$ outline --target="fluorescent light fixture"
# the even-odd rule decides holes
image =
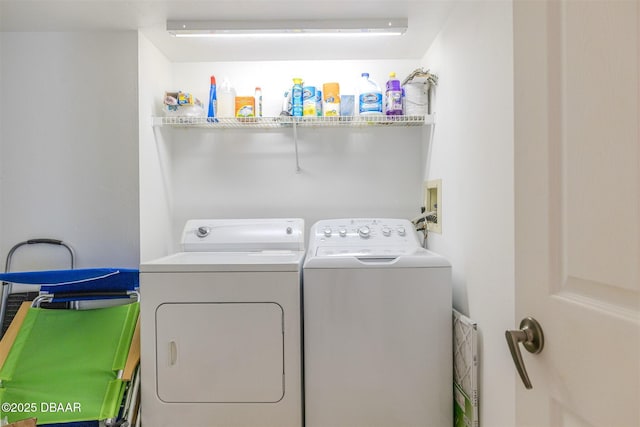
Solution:
[[[237,21],[217,20],[208,21],[188,20],[168,20],[166,29],[169,33],[177,37],[209,37],[239,35],[261,36],[266,35],[388,35],[400,35],[406,32],[408,21],[405,17],[388,19],[333,20],[288,20],[256,21],[241,20]]]

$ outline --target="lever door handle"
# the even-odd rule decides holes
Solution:
[[[541,352],[544,346],[544,337],[542,329],[539,323],[534,318],[528,317],[521,321],[519,330],[506,330],[505,335],[509,349],[517,370],[526,388],[531,389],[532,385],[527,373],[518,344],[522,343],[526,350],[533,354],[537,354]]]

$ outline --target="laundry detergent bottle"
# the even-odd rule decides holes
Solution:
[[[294,84],[292,88],[292,115],[295,117],[303,117],[303,93],[302,78],[293,78]]]
[[[384,100],[385,111],[386,115],[403,115],[402,100],[402,89],[399,81],[396,77],[396,73],[392,71],[389,75],[389,79],[386,84],[386,88]]]
[[[370,79],[368,73],[362,73],[360,82],[358,88],[358,97],[359,113],[361,116],[374,115],[382,115],[383,111],[382,93],[380,88],[374,81]]]
[[[217,114],[217,102],[216,85],[216,81],[215,76],[212,75],[210,78],[210,84],[209,103],[208,110],[207,121],[217,121],[215,118]]]
[[[235,105],[236,91],[232,86],[228,77],[224,77],[221,85],[218,92],[218,116],[221,118],[230,118],[235,117]]]

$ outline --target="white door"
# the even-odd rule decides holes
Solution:
[[[531,316],[538,320],[544,332],[545,344],[541,353],[532,355],[520,347],[533,388],[527,391],[520,382],[516,386],[517,426],[640,426],[640,86],[640,6],[637,0],[514,1],[515,119],[516,319]]]

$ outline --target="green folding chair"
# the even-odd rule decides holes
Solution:
[[[11,422],[33,417],[38,418],[38,425],[79,422],[97,420],[114,426],[120,411],[127,382],[122,379],[139,314],[139,302],[129,304],[86,310],[27,308],[20,325],[15,327],[11,334],[8,330],[3,340],[11,340],[10,348],[6,355],[0,357],[0,418]]]

